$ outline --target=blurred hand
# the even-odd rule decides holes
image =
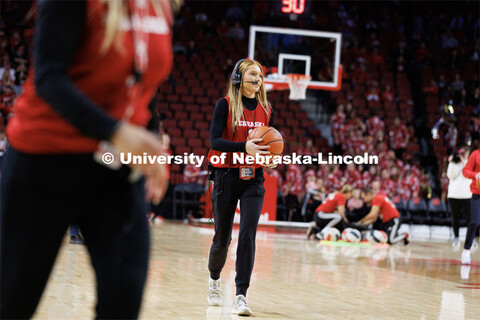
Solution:
[[[162,142],[157,136],[144,128],[127,123],[122,123],[114,135],[111,140],[112,146],[119,152],[130,153],[133,155],[142,155],[146,153],[151,156],[160,156],[164,150]],[[151,163],[143,164],[136,164],[130,163],[129,165],[132,169],[141,173],[146,176],[146,181],[145,185],[146,191],[146,199],[156,204],[160,203],[168,188],[168,171],[166,164]]]
[[[122,123],[111,139],[112,146],[119,152],[130,153],[133,155],[142,155],[146,152],[149,156],[159,155],[164,151],[162,143],[157,136],[144,128],[127,123]],[[128,164],[131,168],[139,171],[145,175],[148,175],[158,164],[132,164]]]
[[[270,154],[270,152],[264,150],[270,148],[270,146],[260,146],[255,143],[262,141],[262,139],[252,139],[247,142],[245,148],[247,153],[251,155],[256,155],[257,153],[262,154]]]
[[[168,174],[166,165],[156,165],[153,169],[146,177],[145,187],[146,191],[146,200],[151,202],[155,205],[159,204],[163,198],[168,188]]]
[[[373,224],[373,222],[371,218],[367,219],[363,218],[365,219],[360,220],[358,223],[362,225],[367,226],[371,224],[372,222]]]

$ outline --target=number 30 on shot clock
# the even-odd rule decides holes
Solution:
[[[283,7],[282,8],[282,12],[290,14],[291,13],[298,14],[303,14],[305,10],[305,1],[307,0],[282,0]]]

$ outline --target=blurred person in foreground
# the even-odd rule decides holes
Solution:
[[[149,246],[146,200],[156,202],[161,200],[167,187],[168,171],[164,165],[122,165],[117,158],[112,162],[112,156],[122,153],[158,155],[163,151],[162,144],[156,136],[144,128],[151,116],[147,107],[161,81],[169,74],[172,64],[171,30],[172,18],[169,1],[144,1],[94,0],[90,1],[38,1],[38,17],[34,42],[34,67],[25,84],[24,92],[15,102],[16,113],[7,126],[7,133],[11,146],[6,153],[1,189],[1,318],[30,318],[34,313],[47,281],[68,225],[74,223],[78,224],[85,238],[97,282],[96,318],[138,318],[148,266]],[[149,28],[137,28],[148,24]]]
[[[467,178],[472,180],[470,187],[472,193],[471,204],[471,214],[464,245],[464,249],[462,253],[461,260],[462,264],[470,264],[471,262],[470,249],[474,240],[476,232],[480,225],[480,149],[477,149],[472,152],[466,164],[462,170],[463,175]]]

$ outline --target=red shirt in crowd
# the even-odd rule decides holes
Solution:
[[[317,173],[317,178],[319,178],[323,180],[325,182],[327,180],[329,172],[329,167],[326,165],[320,165],[318,170]]]
[[[295,195],[301,195],[303,191],[304,187],[302,180],[302,175],[300,167],[296,164],[293,164],[289,165],[288,170],[286,176],[286,182],[287,184],[291,184],[288,191],[288,194]]]
[[[346,179],[346,184],[349,184],[355,187],[355,188],[359,188],[361,183],[361,176],[359,172],[356,169],[351,171],[347,170],[345,171],[344,176]]]
[[[361,179],[359,183],[359,188],[364,188],[369,187],[370,184],[372,179],[370,173],[368,171],[364,171],[361,175]]]
[[[411,174],[406,176],[402,178],[397,186],[396,191],[396,195],[401,196],[402,200],[407,201],[415,195],[413,194],[418,194],[419,190],[419,184],[420,186],[419,180],[415,175]]]
[[[344,122],[345,118],[345,114],[341,112],[337,112],[332,115],[330,119],[331,129],[335,142],[335,144],[340,144],[342,140],[345,127]]]
[[[12,112],[13,107],[13,103],[15,99],[15,93],[12,91],[8,92],[6,92],[1,95],[1,100],[0,107],[3,113],[7,115]]]
[[[272,177],[277,179],[277,186],[278,190],[282,191],[283,193],[283,179],[281,175],[277,170],[273,169],[269,171],[264,171],[264,174],[267,174],[271,176]]]
[[[387,180],[382,180],[381,182],[383,189],[389,196],[394,194],[396,187],[396,185],[394,181],[390,179],[385,179]]]
[[[369,146],[367,143],[365,138],[364,137],[360,137],[356,140],[356,144],[355,144],[353,149],[354,153],[354,155],[362,155],[367,152],[368,152],[369,148]]]
[[[331,193],[327,198],[324,203],[323,203],[317,207],[316,212],[333,213],[335,212],[338,206],[345,206],[347,200],[345,195],[340,192],[336,192],[338,193]]]
[[[346,117],[345,113],[341,112],[335,112],[335,113],[331,115],[330,122],[331,123],[336,123],[334,122],[342,123]]]
[[[398,218],[401,216],[395,206],[388,197],[384,195],[376,194],[373,199],[372,202],[372,207],[374,206],[378,206],[379,208],[379,215],[382,220],[383,223],[387,222],[394,218]]]
[[[385,125],[383,120],[382,120],[377,116],[372,116],[366,121],[369,135],[373,137],[376,137],[377,132],[380,131],[384,131],[385,129]]]
[[[199,177],[198,173],[200,173],[200,168],[193,164],[187,164],[184,169],[184,173],[183,180],[184,183],[196,183]],[[194,176],[190,176],[194,174],[198,174]]]
[[[442,193],[448,194],[448,190],[449,180],[447,176],[445,175],[440,178],[440,182],[442,190]]]
[[[340,189],[342,184],[340,178],[337,174],[331,173],[329,174],[328,175],[327,180],[325,186],[327,192],[331,192],[331,191]],[[341,173],[340,171],[337,172]]]
[[[305,181],[309,181],[307,180],[311,177],[316,177],[316,174],[314,169],[310,169],[306,171],[305,172],[303,175],[303,180]]]
[[[381,94],[381,100],[385,102],[390,102],[394,101],[394,97],[395,99],[393,92],[389,91],[383,91]]]
[[[405,125],[401,124],[401,125],[392,128],[391,132],[390,130],[390,146],[394,149],[396,149],[403,148],[409,134],[407,127]]]
[[[386,154],[383,154],[383,156],[378,155],[379,161],[379,165],[378,163],[377,169],[379,172],[383,171],[385,169],[389,170],[389,161],[386,157]]]

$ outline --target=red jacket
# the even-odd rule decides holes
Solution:
[[[103,21],[107,5],[104,1],[96,0],[88,0],[87,5],[87,18],[85,23],[82,37],[78,47],[83,49],[77,51],[68,71],[68,75],[76,87],[88,98],[114,118],[121,119],[126,111],[129,98],[125,81],[132,71],[134,52],[131,29],[125,30],[124,47],[124,52],[119,52],[114,45],[104,54],[99,51],[104,38],[105,31]],[[81,134],[77,129],[63,118],[45,101],[37,95],[34,80],[34,70],[30,70],[23,92],[16,100],[14,106],[16,111],[7,128],[7,134],[9,141],[14,148],[25,153],[57,154],[62,153],[91,153],[97,149],[98,141]],[[155,25],[150,22],[156,21],[154,9],[151,5],[149,16],[144,18],[150,23],[148,31],[148,66],[139,85],[141,93],[137,100],[133,102],[134,112],[130,119],[130,123],[145,126],[150,118],[150,113],[147,107],[161,81],[169,74],[173,59],[170,28],[166,20],[162,18]]]
[[[477,187],[476,182],[475,176],[480,172],[480,149],[476,149],[478,150],[473,151],[470,156],[462,172],[465,177],[473,180],[470,186],[471,192],[474,194],[480,195],[480,189]]]

